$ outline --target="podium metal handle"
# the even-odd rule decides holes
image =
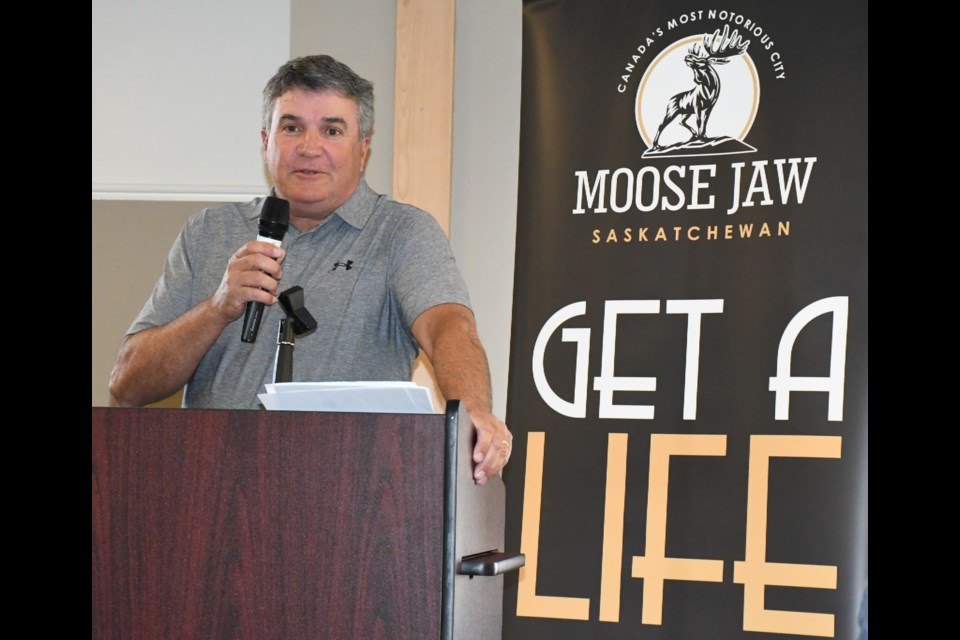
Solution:
[[[459,564],[458,573],[462,575],[477,576],[494,576],[516,570],[525,565],[525,555],[521,553],[508,553],[493,550],[464,556]]]

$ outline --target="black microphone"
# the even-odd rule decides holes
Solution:
[[[270,243],[279,247],[289,225],[289,201],[272,196],[267,196],[262,206],[260,215],[257,240]],[[253,343],[256,339],[262,318],[264,306],[262,302],[249,301],[246,305],[241,340],[248,343]]]

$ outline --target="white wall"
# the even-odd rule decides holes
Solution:
[[[95,197],[118,199],[244,200],[263,193],[267,181],[260,153],[261,91],[266,80],[289,58],[290,0],[92,0],[92,187]]]

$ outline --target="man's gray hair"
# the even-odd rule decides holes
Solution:
[[[357,116],[359,124],[359,134],[361,141],[371,135],[374,122],[374,101],[373,84],[355,73],[346,65],[327,55],[313,55],[296,58],[282,65],[266,85],[263,91],[263,127],[269,132],[273,106],[276,100],[289,90],[296,89],[318,92],[332,92],[355,101],[357,105]]]

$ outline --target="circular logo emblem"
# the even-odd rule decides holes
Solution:
[[[754,148],[744,142],[757,114],[760,92],[757,70],[747,50],[749,44],[725,26],[724,31],[683,38],[666,47],[651,63],[642,77],[636,94],[635,113],[638,130],[648,149],[644,156],[658,155],[685,156],[753,152]]]

